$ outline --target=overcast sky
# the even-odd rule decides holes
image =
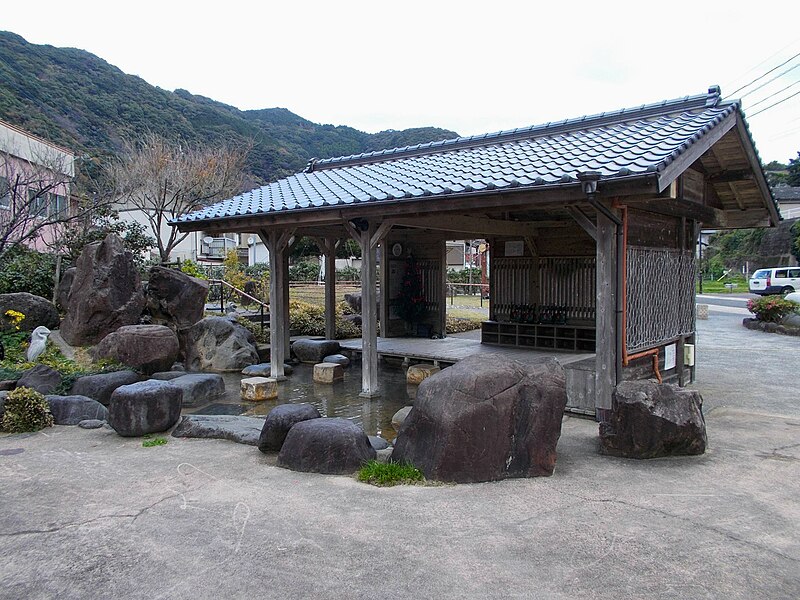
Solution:
[[[436,0],[392,2],[369,1],[185,2],[140,0],[136,2],[42,1],[3,3],[0,28],[18,33],[32,43],[84,48],[123,70],[167,90],[182,88],[243,109],[284,107],[314,122],[348,125],[368,132],[434,125],[467,135],[530,125],[704,92],[710,84],[719,84],[727,95],[800,52],[800,2],[779,0],[766,3],[685,1],[645,2],[515,2],[500,0],[441,2]],[[742,98],[752,132],[763,161],[792,159],[800,149],[800,94],[756,116],[756,112],[800,90],[800,83],[758,104],[754,104],[800,80],[799,56],[737,95],[780,75],[774,82]]]

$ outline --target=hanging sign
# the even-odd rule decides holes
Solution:
[[[505,242],[505,256],[509,257],[524,256],[524,240],[519,240],[517,241],[509,241]]]

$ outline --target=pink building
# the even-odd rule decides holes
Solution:
[[[6,122],[0,121],[0,254],[15,243],[20,242],[40,250],[45,250],[54,237],[55,223],[62,219],[69,210],[70,183],[74,176],[75,154],[70,151],[29,133]]]

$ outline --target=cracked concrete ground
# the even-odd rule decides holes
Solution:
[[[272,460],[253,448],[219,440],[170,439],[168,445],[143,449],[141,440],[120,438],[110,431],[57,427],[36,434],[0,436],[0,596],[4,598],[376,598],[732,598],[800,598],[800,410],[795,402],[796,386],[775,386],[760,375],[762,362],[769,373],[797,362],[800,340],[745,330],[729,315],[714,315],[700,326],[701,381],[696,386],[706,397],[709,451],[702,457],[636,461],[598,456],[594,422],[566,418],[554,477],[471,485],[377,489],[348,478],[295,473],[273,467]],[[735,341],[737,352],[723,349]]]

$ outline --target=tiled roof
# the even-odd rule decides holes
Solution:
[[[782,186],[777,186],[772,189],[773,195],[778,202],[796,201],[800,201],[800,187]]]
[[[577,172],[596,171],[604,181],[659,173],[724,119],[739,109],[739,102],[721,102],[719,88],[713,87],[706,94],[536,126],[358,155],[322,160],[312,160],[305,171],[177,218],[177,224],[264,214],[428,197],[433,198],[456,195],[484,193],[498,190],[557,186],[577,183]]]

